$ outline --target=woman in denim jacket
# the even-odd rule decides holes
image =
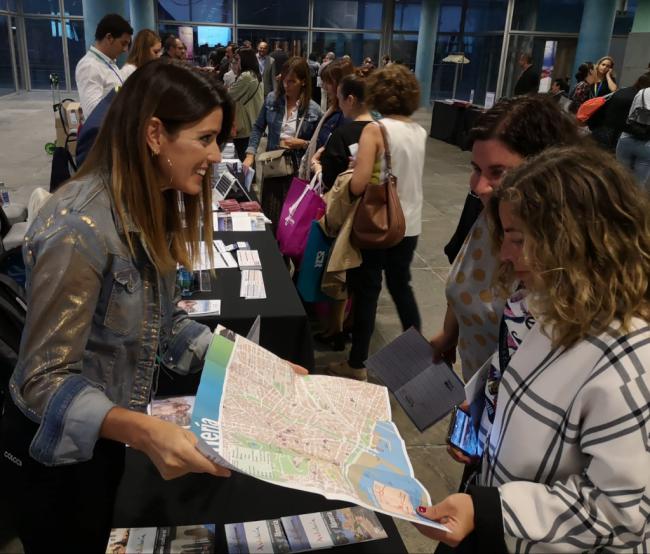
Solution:
[[[186,313],[176,307],[175,275],[178,262],[190,268],[198,252],[201,214],[207,229],[212,230],[209,168],[221,158],[219,146],[232,126],[233,110],[225,92],[202,73],[170,61],[156,59],[134,73],[114,99],[95,144],[80,172],[48,201],[28,231],[23,250],[27,268],[28,309],[18,362],[10,382],[11,400],[7,401],[2,422],[2,473],[6,479],[6,493],[16,514],[19,535],[27,552],[51,551],[52,544],[64,545],[65,551],[104,552],[109,535],[114,498],[124,465],[124,443],[146,453],[166,480],[194,471],[226,476],[228,471],[212,463],[195,449],[196,438],[187,430],[145,414],[161,366],[181,374],[198,370],[211,338],[210,328],[189,319]]]
[[[322,115],[321,109],[311,98],[311,81],[309,67],[304,58],[292,57],[283,65],[280,76],[277,97],[275,92],[269,93],[252,130],[244,162],[248,167],[252,166],[263,132],[267,131],[268,139],[266,151],[271,151],[283,148],[290,149],[296,171],[298,164],[308,145]],[[264,179],[262,191],[262,207],[266,215],[273,221],[274,229],[293,176]]]

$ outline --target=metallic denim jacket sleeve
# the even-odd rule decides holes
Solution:
[[[172,319],[171,333],[167,340],[163,340],[161,344],[166,345],[162,355],[162,364],[168,369],[180,374],[194,373],[200,370],[206,353],[213,335],[209,327],[191,319],[186,311],[176,307],[180,298],[180,290],[176,284],[173,304],[174,308]]]
[[[10,388],[13,399],[26,416],[41,424],[30,446],[30,453],[35,460],[49,466],[90,460],[105,415],[114,405],[99,387],[84,377],[82,370],[84,351],[88,339],[101,285],[101,276],[107,257],[106,248],[94,229],[94,223],[89,217],[64,210],[44,220],[37,219],[32,226],[23,249],[28,273],[28,308],[18,364],[10,382]]]

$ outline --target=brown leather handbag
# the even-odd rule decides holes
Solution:
[[[381,122],[377,121],[381,131],[384,145],[384,153],[386,164],[386,179],[378,185],[368,184],[357,208],[353,223],[351,238],[353,245],[363,249],[385,249],[396,245],[404,238],[405,230],[405,218],[402,210],[397,191],[397,178],[392,174],[391,157],[386,129]]]

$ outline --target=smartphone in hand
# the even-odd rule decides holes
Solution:
[[[455,407],[452,413],[447,439],[447,443],[460,451],[464,454],[470,457],[482,457],[482,445],[479,444],[477,428],[470,414],[457,407]]]

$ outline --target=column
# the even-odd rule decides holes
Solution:
[[[385,54],[391,56],[393,30],[394,26],[395,6],[395,0],[383,0],[382,4],[382,25],[378,59],[373,62],[380,68],[381,60]]]
[[[617,60],[617,72],[620,76],[620,84],[625,87],[633,85],[637,78],[644,73],[650,70],[650,55],[648,52],[648,44],[650,44],[650,0],[638,0],[632,29],[627,40],[624,60]]]
[[[110,13],[116,13],[122,15],[125,19],[129,19],[129,0],[82,0],[83,13],[84,17],[84,30],[86,46],[88,48],[95,43],[95,31],[98,23],[104,16]]]
[[[147,29],[156,30],[155,23],[155,0],[130,0],[130,18],[131,24],[134,30],[134,35],[143,29]]]
[[[585,0],[574,64],[573,74],[583,62],[588,61],[596,62],[601,57],[608,55],[618,0]]]
[[[418,44],[416,54],[416,62],[415,73],[421,88],[421,93],[420,102],[422,107],[430,107],[431,85],[439,15],[439,8],[440,0],[423,0],[418,39]]]

